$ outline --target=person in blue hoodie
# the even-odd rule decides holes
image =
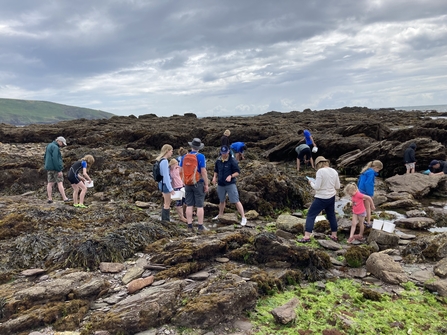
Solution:
[[[366,164],[361,171],[358,182],[358,188],[361,193],[368,196],[373,197],[374,194],[375,178],[378,174],[379,171],[383,169],[383,163],[379,160],[375,160]],[[369,203],[364,203],[367,211],[367,219],[365,223],[368,228],[372,227],[371,220],[371,207]]]
[[[414,173],[415,171],[415,162],[416,164],[415,153],[416,145],[415,143],[411,143],[404,153],[404,163],[406,167],[406,173]]]

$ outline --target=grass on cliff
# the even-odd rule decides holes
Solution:
[[[433,294],[416,287],[413,283],[409,282],[403,285],[404,291],[392,297],[387,294],[379,294],[348,279],[325,283],[325,289],[313,284],[303,288],[296,287],[292,290],[272,296],[265,297],[259,300],[255,311],[251,313],[250,317],[255,329],[254,334],[263,335],[276,334],[280,335],[305,334],[322,334],[324,330],[329,334],[447,334],[447,305],[445,299],[438,298]],[[269,311],[283,305],[294,297],[298,297],[299,303],[295,310],[297,317],[290,325],[278,325]]]

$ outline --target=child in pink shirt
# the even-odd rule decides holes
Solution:
[[[184,185],[182,180],[180,176],[180,167],[177,159],[171,159],[169,163],[169,168],[171,180],[171,184],[174,190],[177,191],[181,189]],[[183,222],[187,222],[187,220],[184,215],[183,210],[183,206],[185,203],[185,199],[184,197],[180,200],[176,200],[176,208],[179,218],[179,220]]]
[[[371,209],[375,210],[375,207],[372,198],[359,192],[358,188],[355,183],[349,183],[344,189],[345,194],[351,197],[352,205],[352,223],[350,232],[350,236],[347,242],[351,243],[355,240],[363,241],[364,225],[364,221],[367,213],[366,212],[365,202],[369,202]],[[359,224],[360,230],[358,235],[355,234],[357,223]]]

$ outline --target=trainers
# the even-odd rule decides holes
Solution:
[[[71,200],[67,198],[67,199],[64,200],[65,203],[72,201]]]
[[[194,230],[192,222],[191,224],[187,224],[187,228],[188,232],[193,232]]]
[[[83,204],[79,204],[75,207],[82,208],[87,208],[89,207]]]
[[[49,204],[53,203],[53,200],[48,200],[47,203]]]
[[[219,219],[219,215],[216,215],[216,216],[211,219],[213,220],[218,220]]]
[[[241,223],[242,226],[245,226],[247,222],[247,220],[244,216],[244,218],[242,218]]]
[[[77,207],[79,206],[79,204],[75,204],[72,206]]]
[[[199,224],[197,228],[198,229],[198,233],[200,234],[204,232],[204,229],[203,224]]]

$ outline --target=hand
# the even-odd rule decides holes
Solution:
[[[175,195],[175,190],[172,190],[170,194],[173,195]]]
[[[214,177],[212,180],[212,184],[215,185],[216,184],[216,180]]]
[[[232,177],[231,176],[230,174],[229,176],[227,176],[226,180],[227,182],[231,182]]]
[[[207,193],[209,188],[209,186],[208,185],[204,185],[204,192]]]

